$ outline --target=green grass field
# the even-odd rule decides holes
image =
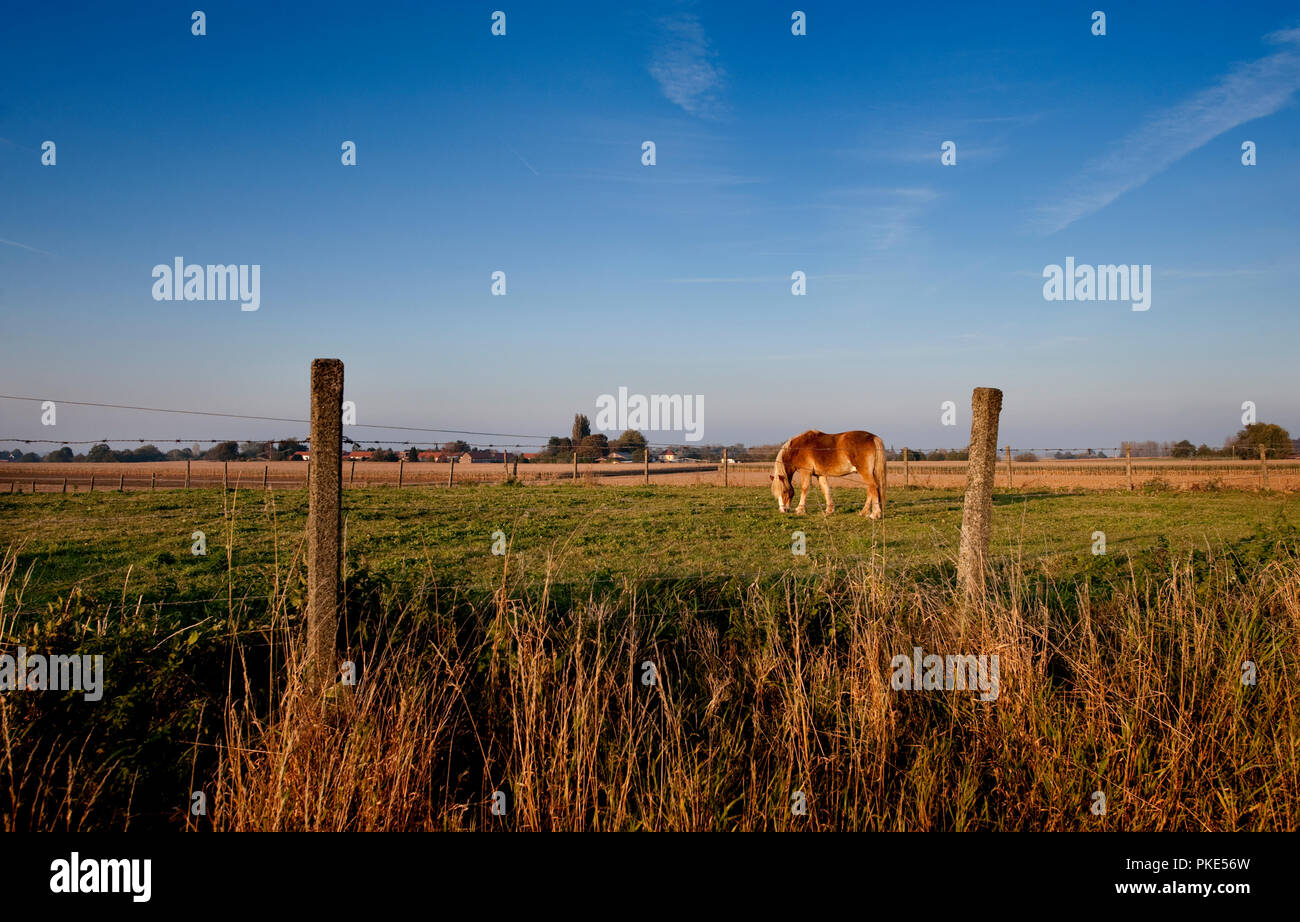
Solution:
[[[886,572],[947,571],[955,561],[963,501],[959,491],[895,490],[889,495],[887,517],[877,524],[854,514],[865,498],[865,490],[837,489],[835,515],[826,518],[810,496],[808,516],[780,515],[767,491],[708,487],[603,487],[482,485],[449,490],[376,488],[345,493],[346,560],[397,585],[431,584],[486,589],[500,584],[508,562],[509,581],[588,584],[594,581],[707,578],[749,580],[791,572],[819,572],[867,563]],[[150,493],[0,496],[0,543],[21,549],[21,573],[32,575],[22,605],[42,609],[76,587],[94,598],[177,606],[207,599],[264,599],[301,561],[307,502],[303,491],[228,493],[207,489]],[[1121,557],[1159,545],[1178,551],[1222,548],[1300,520],[1300,495],[1240,492],[1086,493],[996,493],[992,554],[1032,565],[1045,574],[1064,577],[1093,568],[1094,531],[1104,531],[1107,557]],[[206,533],[207,555],[192,553],[194,531]],[[792,554],[794,530],[805,532],[806,555]],[[508,558],[492,553],[496,531],[505,534]]]

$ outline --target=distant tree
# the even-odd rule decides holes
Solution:
[[[28,452],[21,455],[17,460],[24,463],[35,463],[41,461],[41,457],[33,452]],[[114,460],[112,457],[108,460]]]
[[[73,461],[73,453],[70,447],[64,446],[47,454],[44,460],[48,462],[53,462],[64,463]]]
[[[389,449],[376,449],[371,459],[375,461],[388,462],[400,460],[394,451]]]
[[[1276,424],[1257,422],[1240,430],[1233,441],[1238,455],[1257,456],[1261,447],[1265,449],[1267,458],[1288,458],[1292,451],[1292,443],[1288,431]]]
[[[945,460],[950,461],[965,461],[969,460],[969,450],[950,450],[945,453]]]
[[[449,441],[442,445],[442,451],[458,455],[471,450],[471,446],[466,442],[462,440]]]
[[[87,461],[94,463],[99,463],[117,460],[115,454],[107,444],[101,443],[93,446],[87,454]]]
[[[169,461],[173,461],[186,460],[189,456],[189,449],[172,449],[167,452],[165,458]]]
[[[1028,463],[1033,462],[1037,462],[1039,459],[1037,455],[1033,452],[1022,452],[1015,456],[1014,460],[1018,462]]]
[[[571,432],[571,440],[573,444],[580,445],[584,439],[591,435],[591,430],[588,418],[583,414],[575,414]]]
[[[1189,458],[1193,456],[1196,450],[1194,445],[1189,441],[1185,439],[1174,444],[1171,448],[1171,455],[1175,458]]]
[[[1203,443],[1196,448],[1195,455],[1196,457],[1201,458],[1212,457],[1217,454],[1216,450],[1212,449],[1206,444]]]
[[[143,445],[131,452],[131,460],[139,462],[150,462],[163,460],[165,456],[156,446],[150,444]]]
[[[946,459],[946,452],[942,450],[933,450],[925,456],[925,460],[930,461],[941,461]]]
[[[234,441],[219,442],[203,454],[204,460],[217,461],[225,461],[238,460],[239,456],[238,443]]]
[[[276,446],[275,456],[274,460],[288,460],[297,452],[306,450],[307,446],[296,439],[287,438],[279,441]]]
[[[578,449],[579,459],[583,461],[593,461],[605,456],[609,453],[609,440],[604,434],[588,434],[581,441]]]
[[[629,453],[639,453],[646,448],[647,442],[643,434],[637,430],[629,429],[624,432],[615,440],[611,443],[611,447],[617,451]]]

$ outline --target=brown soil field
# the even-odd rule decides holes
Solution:
[[[0,463],[0,492],[84,492],[93,490],[138,490],[183,488],[186,480],[186,462],[122,463],[8,463]],[[1190,461],[1167,459],[1133,460],[1133,487],[1165,487],[1175,489],[1259,489],[1265,485],[1260,461]],[[1051,461],[1012,463],[1009,482],[1006,461],[998,462],[997,488],[1121,490],[1129,485],[1124,459],[1085,462]],[[190,484],[197,487],[221,485],[224,476],[231,487],[241,489],[260,488],[264,482],[273,489],[303,488],[307,475],[306,462],[199,462],[190,463]],[[344,488],[392,485],[415,486],[446,486],[452,466],[444,463],[343,462]],[[770,465],[763,463],[732,464],[725,473],[717,463],[697,464],[650,464],[650,482],[664,484],[710,484],[767,488]],[[910,462],[889,462],[888,487],[959,488],[965,486],[966,462]],[[586,483],[627,484],[640,482],[644,476],[642,464],[579,464],[579,479]],[[1300,490],[1300,460],[1270,461],[1267,466],[1267,488],[1274,490]],[[520,464],[517,469],[520,481],[567,481],[573,478],[572,464]],[[502,464],[455,464],[454,482],[501,482],[507,475]],[[857,475],[830,479],[833,487],[862,485]]]

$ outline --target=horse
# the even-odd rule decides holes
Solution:
[[[782,513],[788,512],[793,499],[795,473],[801,471],[805,473],[799,502],[794,512],[804,515],[808,491],[814,477],[818,477],[826,501],[825,516],[834,512],[828,478],[834,476],[844,476],[856,470],[867,485],[868,498],[859,514],[876,520],[883,516],[886,484],[886,458],[882,440],[874,434],[859,430],[828,434],[813,429],[787,440],[778,451],[770,478],[772,492]]]

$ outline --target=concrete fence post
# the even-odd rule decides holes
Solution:
[[[308,488],[309,511],[308,516],[308,615],[306,660],[309,688],[314,693],[320,693],[333,683],[336,671],[336,644],[341,563],[341,464],[342,404],[344,373],[343,363],[336,359],[315,359],[311,365],[311,443]],[[317,467],[315,478],[310,477],[310,467]]]
[[[972,399],[972,426],[958,565],[958,582],[968,603],[981,597],[984,589],[985,563],[989,547],[991,530],[992,496],[997,458],[996,446],[999,417],[1002,404],[1002,392],[995,388],[975,388]]]

